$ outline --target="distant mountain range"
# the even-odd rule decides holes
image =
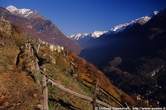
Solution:
[[[76,53],[79,53],[80,51],[79,45],[65,36],[57,27],[55,24],[54,24],[49,20],[42,16],[36,11],[29,9],[24,9],[26,8],[20,9],[16,8],[16,7],[11,5],[11,6],[6,7],[6,9],[1,7],[0,10],[1,14],[0,17],[2,16],[10,21],[15,25],[23,29],[21,30],[24,30],[24,33],[31,36],[36,37],[38,37],[47,42],[53,44],[55,44],[63,46],[68,49]]]
[[[84,58],[92,63],[96,65],[107,74],[114,83],[116,85],[120,88],[128,93],[133,94],[140,94],[144,96],[144,98],[152,102],[159,103],[164,106],[166,101],[165,93],[166,89],[165,82],[166,78],[164,74],[166,69],[166,13],[166,9],[161,11],[155,11],[151,16],[147,16],[139,18],[128,23],[118,25],[107,31],[103,34],[99,36],[94,38],[95,37],[89,36],[92,34],[88,34],[88,40],[87,37],[81,37],[74,40],[79,43],[82,50],[80,56]]]
[[[151,18],[151,16],[143,16],[145,17],[138,18],[127,23],[117,25],[112,27],[110,30],[106,31],[95,31],[91,33],[80,33],[74,34],[70,36],[67,36],[70,38],[76,40],[81,40],[89,37],[91,38],[95,38],[93,39],[101,37],[103,34],[117,33],[121,31],[122,31],[130,26],[134,25],[134,24],[138,23],[142,25],[149,21]],[[154,11],[153,14],[153,16],[158,14],[158,11]]]

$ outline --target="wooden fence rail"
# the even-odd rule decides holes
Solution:
[[[48,82],[52,83],[52,84],[63,91],[75,96],[80,98],[84,100],[86,100],[90,102],[94,101],[92,100],[94,99],[90,97],[85,95],[80,94],[67,88],[66,88],[62,85],[50,79],[48,79]],[[96,98],[96,103],[101,105],[105,107],[110,107],[112,106],[108,104],[97,99]]]
[[[40,72],[43,74],[43,85],[46,87],[43,89],[44,101],[44,110],[48,110],[48,90],[47,83],[50,83],[59,89],[67,93],[75,96],[87,101],[91,102],[93,105],[94,100],[95,102],[95,103],[105,107],[109,107],[108,108],[112,106],[104,102],[93,97],[93,98],[89,96],[83,95],[72,90],[67,88],[63,85],[59,83],[54,80],[49,78],[44,74],[42,73],[44,72]],[[122,107],[124,106],[119,102],[118,102],[113,98],[115,97],[111,97],[115,100],[112,101],[114,101]]]

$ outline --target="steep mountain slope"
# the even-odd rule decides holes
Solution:
[[[54,44],[55,44],[63,46],[68,49],[76,53],[79,53],[80,51],[79,47],[76,43],[65,36],[51,21],[46,19],[45,17],[41,16],[35,11],[28,9],[17,9],[17,8],[13,6],[10,6],[5,9],[6,8],[0,8],[0,17],[2,16],[7,19],[20,28],[25,31],[23,32],[30,36],[38,37],[43,40],[49,43]]]
[[[43,97],[42,92],[43,88],[41,86],[42,82],[41,81],[42,74],[43,74],[70,89],[77,92],[88,96],[93,97],[95,85],[98,81],[98,86],[97,99],[98,99],[112,106],[120,106],[118,103],[125,105],[126,102],[128,105],[137,106],[138,103],[130,96],[125,93],[112,84],[108,78],[100,71],[91,64],[90,64],[73,53],[69,51],[58,45],[52,45],[40,39],[31,36],[27,36],[22,29],[19,28],[18,25],[16,26],[11,22],[3,17],[0,18],[0,109],[15,110],[22,110],[26,109],[31,110],[41,110],[43,103]],[[61,90],[49,84],[48,90],[49,92],[49,104],[50,110],[58,109],[61,110],[91,110],[92,108],[91,102],[88,102],[81,99],[72,95],[68,94]]]
[[[82,51],[80,55],[89,61],[96,65],[101,69],[106,72],[108,76],[112,79],[115,84],[123,90],[129,93],[134,94],[139,94],[144,95],[144,98],[152,102],[163,105],[166,105],[165,96],[165,86],[162,84],[165,77],[161,78],[164,74],[166,66],[166,61],[165,57],[166,49],[166,21],[165,22],[166,16],[166,10],[163,10],[155,15],[147,22],[145,24],[135,23],[131,26],[127,27],[122,31],[115,33],[105,34],[101,36],[101,37],[97,39],[92,41],[91,44],[95,44],[87,48]]]

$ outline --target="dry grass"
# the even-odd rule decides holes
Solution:
[[[35,84],[31,78],[26,76],[25,73],[21,73],[16,71],[8,71],[10,72],[0,73],[0,94],[1,96],[0,107],[4,107],[4,109],[11,110],[30,110],[34,109],[34,107],[41,103],[41,95],[40,90],[36,84]]]

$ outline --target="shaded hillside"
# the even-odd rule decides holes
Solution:
[[[165,22],[166,16],[166,10],[164,10],[153,16],[148,22],[143,25],[139,23],[135,23],[134,25],[128,27],[122,31],[115,33],[106,34],[95,40],[91,41],[92,46],[83,50],[80,55],[92,63],[96,65],[101,69],[106,72],[109,77],[113,80],[114,84],[121,88],[123,90],[131,94],[139,94],[143,95],[145,99],[162,105],[162,106],[166,105],[165,96],[165,86],[160,82],[164,83],[162,79],[166,79],[165,77],[160,77],[164,75],[166,65],[166,61],[165,57],[166,53],[166,20]]]
[[[79,53],[80,51],[79,46],[73,41],[66,37],[51,21],[41,16],[37,13],[34,14],[30,16],[26,17],[20,16],[16,13],[11,13],[7,10],[6,9],[1,7],[0,10],[0,17],[2,16],[7,19],[15,25],[17,26],[29,36],[37,37],[49,43],[54,44],[60,45],[63,46],[69,50],[74,51],[72,52]]]
[[[50,78],[54,80],[68,88],[74,91],[88,96],[93,97],[94,89],[96,85],[96,81],[98,81],[98,86],[97,99],[98,99],[112,106],[118,106],[117,101],[123,105],[127,104],[134,106],[140,106],[142,105],[137,105],[136,101],[130,96],[125,93],[112,84],[110,81],[104,74],[91,64],[80,58],[73,53],[68,51],[61,46],[48,44],[48,43],[37,38],[25,35],[20,28],[10,23],[11,22],[2,18],[0,20],[0,109],[15,110],[25,110],[23,109],[33,110],[35,109],[40,110],[42,106],[43,102],[43,98],[41,84],[41,74],[38,70],[36,65],[39,65],[41,71]],[[66,93],[63,91],[49,84],[49,106],[50,110],[58,109],[63,110],[92,110],[92,104],[83,100]]]

